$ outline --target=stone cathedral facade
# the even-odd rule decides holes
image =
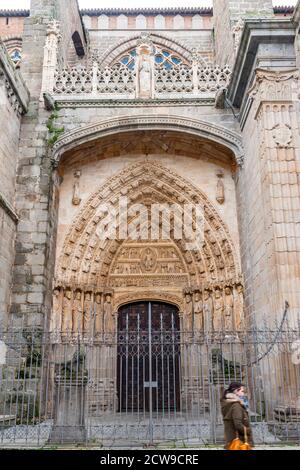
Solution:
[[[300,308],[300,85],[299,77],[300,53],[299,31],[300,8],[274,8],[271,0],[215,0],[213,10],[203,8],[119,10],[79,10],[77,0],[31,0],[30,11],[0,11],[0,321],[3,328],[13,323],[51,332],[54,342],[71,341],[74,336],[84,338],[114,335],[119,328],[122,309],[148,302],[175,307],[178,317],[177,330],[198,335],[225,330],[236,334],[252,326],[279,322],[288,302],[290,322],[296,324]],[[176,238],[171,228],[170,237],[133,239],[120,233],[120,198],[126,198],[129,206],[148,208],[154,205],[202,204],[204,217],[204,241],[197,249],[187,250],[185,240]],[[111,410],[115,405],[115,368],[108,351],[101,350],[102,387],[107,389],[105,406]],[[117,220],[115,237],[99,239],[98,228],[104,218],[103,204],[109,205]],[[128,225],[147,231],[149,222],[137,209],[129,211]],[[278,386],[283,393],[294,388],[298,370]],[[285,368],[296,368],[285,356]],[[265,371],[265,378],[272,381],[272,373]]]

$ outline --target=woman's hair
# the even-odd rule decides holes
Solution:
[[[223,398],[226,398],[226,395],[229,393],[233,393],[237,390],[244,386],[242,383],[236,382],[232,382],[226,390],[224,391]]]

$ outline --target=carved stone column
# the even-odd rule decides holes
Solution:
[[[270,71],[262,69],[257,69],[254,84],[249,93],[253,101],[251,112],[248,119],[254,119],[256,123],[255,131],[259,140],[259,188],[263,211],[261,215],[263,222],[263,231],[265,251],[261,257],[260,266],[264,272],[262,289],[264,302],[263,307],[256,315],[256,321],[259,325],[264,317],[270,325],[277,328],[283,316],[285,300],[289,302],[288,319],[290,328],[296,326],[300,308],[299,274],[300,252],[300,237],[299,224],[300,202],[300,186],[299,182],[300,166],[299,109],[299,71],[295,69],[284,71]],[[283,369],[291,371],[288,380],[280,379],[280,362],[282,354],[278,353],[271,366],[261,361],[260,365],[266,386],[265,394],[268,404],[276,404],[275,390],[279,390],[279,396],[283,397],[289,393],[291,398],[296,400],[296,396],[291,396],[299,386],[299,381],[292,372],[293,367],[289,357]],[[257,305],[262,296],[255,301]]]
[[[269,270],[266,290],[271,286],[277,286],[270,292],[265,294],[269,296],[270,316],[279,321],[282,316],[284,301],[288,300],[290,307],[290,311],[296,315],[300,308],[299,275],[298,270],[300,259],[300,236],[299,227],[300,193],[299,177],[300,167],[300,152],[299,123],[297,119],[299,112],[299,101],[298,97],[299,83],[299,70],[269,72],[260,68],[256,72],[256,78],[253,86],[249,93],[253,101],[253,116],[257,123],[258,136],[259,140],[260,176],[262,194],[264,205],[264,218],[267,255]]]

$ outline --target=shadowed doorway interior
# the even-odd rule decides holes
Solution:
[[[154,411],[166,413],[180,410],[180,325],[178,309],[173,305],[157,302],[140,302],[123,306],[119,309],[118,322],[118,360],[117,364],[118,374],[118,408],[120,412],[143,412]]]

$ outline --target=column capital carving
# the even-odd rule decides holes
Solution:
[[[255,78],[253,83],[248,92],[248,96],[252,99],[255,104],[255,119],[257,116],[261,105],[265,103],[270,103],[291,102],[299,99],[299,71],[296,69],[292,69],[284,71],[271,71],[264,69],[258,68],[255,73]]]
[[[286,88],[282,89],[282,85],[288,82],[292,92],[292,88],[291,83],[296,82],[298,85],[299,75],[299,69],[292,69],[284,71],[272,71],[260,68],[256,69],[254,83],[248,91],[249,96],[254,97],[258,95],[264,99],[278,100],[278,99],[287,101],[286,100],[290,98],[286,96]]]

